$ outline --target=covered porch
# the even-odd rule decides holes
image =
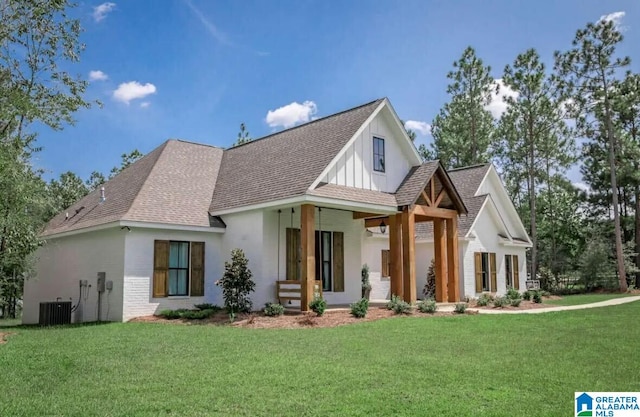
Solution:
[[[347,242],[343,232],[330,233],[322,230],[322,223],[316,216],[322,216],[324,207],[317,204],[302,204],[290,210],[299,212],[299,229],[287,228],[285,245],[286,259],[286,279],[276,281],[276,297],[280,303],[299,302],[301,311],[307,311],[310,303],[316,295],[322,295],[328,287],[332,292],[345,291],[345,249],[353,245],[359,246],[351,252],[348,282],[352,287],[359,274],[359,267],[355,276],[353,257],[357,257],[357,263],[361,265],[360,252],[364,235],[367,228],[385,227],[389,237],[390,294],[399,296],[409,303],[415,303],[417,299],[416,278],[415,223],[433,221],[437,302],[456,302],[460,300],[458,235],[458,215],[468,213],[461,199],[443,167],[436,160],[413,168],[394,194],[329,185],[322,191],[340,195],[351,193],[371,198],[387,200],[383,210],[359,210],[354,207],[328,208],[350,213],[352,226],[361,232],[357,241],[353,237]],[[351,287],[351,303],[361,297]],[[332,276],[332,285],[327,286],[326,276]],[[347,304],[345,299],[332,304]]]

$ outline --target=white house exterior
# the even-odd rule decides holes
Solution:
[[[258,310],[267,302],[279,301],[305,309],[317,286],[329,304],[347,304],[361,297],[360,271],[364,262],[371,266],[374,298],[387,298],[392,287],[411,302],[420,294],[431,253],[428,231],[421,222],[443,214],[448,228],[460,226],[460,232],[449,236],[447,249],[459,246],[460,294],[474,294],[474,252],[496,252],[498,274],[497,292],[504,292],[504,254],[515,253],[520,260],[520,282],[526,275],[524,250],[529,240],[494,170],[490,168],[471,196],[481,196],[487,201],[477,214],[473,227],[464,228],[473,210],[467,210],[466,196],[457,192],[454,171],[450,178],[438,162],[423,163],[387,99],[382,99],[226,150],[215,147],[176,140],[166,142],[104,184],[104,199],[97,189],[52,219],[42,234],[46,242],[38,252],[37,274],[25,282],[23,323],[38,323],[40,303],[60,300],[73,302],[73,322],[104,320],[123,321],[168,309],[187,308],[205,302],[223,305],[221,290],[216,285],[233,248],[243,249],[257,285],[251,301]],[[390,246],[388,237],[371,236],[372,225],[383,221],[396,225],[389,233],[400,233],[400,225],[416,232],[402,233],[403,245],[390,244],[397,255],[393,260],[394,281],[380,276],[381,250]],[[458,268],[449,263],[449,272],[439,269],[439,277],[458,283]],[[97,273],[105,273],[107,284],[104,292],[98,293]],[[438,192],[438,204],[426,207],[423,197],[434,204]],[[448,298],[460,296],[452,291]]]

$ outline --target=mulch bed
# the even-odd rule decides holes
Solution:
[[[170,320],[157,316],[148,316],[132,319],[131,322],[148,322],[193,325],[228,325],[234,327],[240,327],[258,329],[267,329],[271,328],[284,329],[313,328],[327,328],[372,321],[388,318],[402,317],[383,307],[370,307],[365,318],[360,319],[353,317],[348,309],[326,311],[323,316],[317,317],[315,313],[307,313],[291,311],[286,311],[284,315],[276,317],[268,317],[261,313],[243,314],[239,315],[234,322],[230,324],[228,315],[222,311],[209,318],[200,320]],[[426,314],[415,310],[408,316],[427,317],[439,317],[457,315],[451,312],[437,312],[433,314]],[[467,314],[478,314],[473,311],[468,311]]]

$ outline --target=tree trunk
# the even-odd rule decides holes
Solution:
[[[531,252],[531,279],[537,279],[537,236],[536,213],[536,197],[534,168],[535,160],[535,152],[533,132],[533,120],[530,115],[528,119],[529,149],[528,171],[530,214],[530,226],[532,243]]]
[[[611,117],[611,113],[606,83],[605,82],[604,87],[605,92],[604,99],[606,122],[606,126],[609,146],[608,154],[612,195],[612,201],[614,220],[615,244],[618,276],[621,291],[627,291],[627,286],[624,259],[621,224],[620,218],[617,185],[615,159],[615,140]]]
[[[636,261],[636,265],[638,268],[640,270],[640,185],[636,185],[635,188],[635,241]],[[635,286],[636,288],[640,288],[640,271],[639,272],[636,273]]]

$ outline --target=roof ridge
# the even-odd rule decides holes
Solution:
[[[347,109],[301,124],[276,132],[271,133],[265,136],[253,139],[251,141],[224,149],[225,152],[233,150],[244,146],[249,145],[258,141],[264,140],[283,133],[294,130],[299,128],[308,126],[317,122],[326,120],[330,118],[338,116],[370,105],[374,103],[383,101],[387,98],[384,97]]]
[[[491,162],[486,162],[484,163],[480,163],[463,167],[459,167],[446,170],[448,171],[446,172],[453,172],[471,169],[483,167],[488,166],[492,164]]]
[[[217,146],[209,144],[203,143],[182,139],[176,138],[172,138],[174,139],[168,139],[167,142],[170,141],[175,141],[183,143],[201,146],[209,147],[217,149],[224,150],[224,148]]]
[[[121,217],[122,220],[126,219],[135,205],[137,201],[140,196],[142,190],[145,186],[151,174],[156,168],[160,159],[166,150],[167,146],[170,141],[179,141],[177,140],[168,139],[165,142],[145,156],[150,155],[155,151],[158,150],[158,155],[155,161],[152,166],[148,171],[146,175],[142,180],[139,188],[136,193],[135,197],[132,199],[131,203],[127,209]],[[141,161],[144,157],[140,159]]]

